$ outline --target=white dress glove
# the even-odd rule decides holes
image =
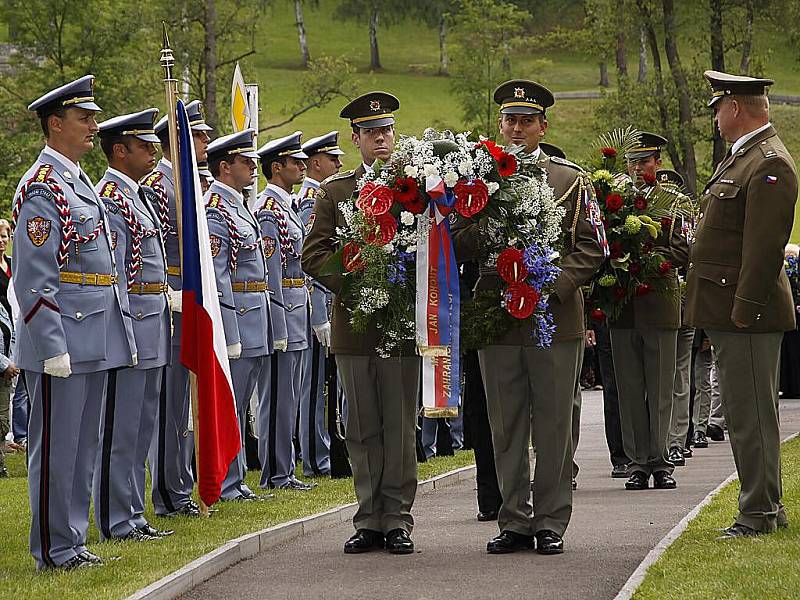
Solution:
[[[44,372],[49,375],[61,378],[68,378],[71,374],[71,362],[69,353],[62,353],[64,354],[49,358],[44,360]]]
[[[275,351],[286,352],[288,347],[288,338],[283,339],[275,340],[273,345]]]
[[[314,333],[318,340],[321,345],[328,348],[331,344],[331,325],[329,321],[321,325],[315,326],[313,328]]]
[[[227,346],[228,359],[235,360],[240,358],[242,351],[242,347],[240,342]]]
[[[182,312],[182,290],[175,290],[170,287],[168,289],[168,299],[170,307],[173,312]]]

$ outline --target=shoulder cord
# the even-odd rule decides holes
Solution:
[[[240,250],[252,251],[259,247],[260,243],[260,238],[258,235],[255,242],[250,244],[243,244],[242,237],[237,228],[229,212],[220,202],[211,207],[211,201],[207,204],[207,208],[213,208],[219,211],[223,216],[227,225],[230,242],[229,264],[232,271],[236,271],[238,263],[238,254]]]

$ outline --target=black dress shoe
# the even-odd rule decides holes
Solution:
[[[499,535],[487,543],[487,553],[494,554],[499,554],[512,553],[521,550],[526,550],[533,549],[535,545],[535,537],[521,534],[508,530],[501,532]]]
[[[414,552],[414,544],[409,535],[409,533],[402,529],[397,528],[386,533],[385,542],[386,548],[389,553],[396,554],[410,554]]]
[[[677,485],[675,480],[669,473],[662,471],[652,473],[654,482],[653,487],[655,489],[675,489]]]
[[[539,554],[547,555],[560,554],[564,552],[563,538],[551,530],[542,530],[535,533],[536,545],[536,549]]]
[[[692,458],[693,454],[692,448],[688,447],[687,447],[682,450],[683,457],[686,459]]]
[[[131,529],[126,535],[112,538],[115,541],[125,541],[144,542],[158,540],[160,539],[160,537],[147,534],[138,529]]]
[[[693,435],[693,439],[692,443],[695,448],[708,448],[709,444],[707,437],[705,433],[701,431],[695,431]]]
[[[640,471],[634,471],[626,482],[625,487],[626,490],[641,490],[648,489],[649,485],[649,478],[644,472]]]
[[[286,490],[305,491],[309,491],[315,487],[316,485],[307,484],[297,479],[288,479],[285,483],[278,486],[274,486],[273,484],[269,484],[269,487],[272,488]]]
[[[46,567],[42,570],[50,570],[52,569],[66,571],[70,571],[87,568],[102,566],[103,562],[97,563],[83,559],[79,553],[63,563],[54,567]]]
[[[611,477],[614,478],[627,478],[629,470],[629,464],[616,464],[612,466]]]
[[[104,564],[107,562],[112,562],[116,561],[121,560],[121,556],[107,556],[102,558],[91,552],[87,550],[82,552],[78,555],[84,560],[92,563],[98,565]]]
[[[713,424],[708,424],[706,434],[712,441],[724,441],[725,437],[723,428],[717,425]]]
[[[498,511],[480,511],[477,515],[477,520],[481,522],[495,521],[498,517]]]
[[[157,516],[164,517],[172,517],[183,516],[196,517],[200,515],[199,507],[195,503],[191,502],[172,512],[161,515],[162,514],[157,514]]]
[[[352,537],[345,542],[344,547],[344,553],[349,554],[365,553],[375,549],[383,549],[385,541],[382,532],[366,529],[359,529]]]
[[[683,453],[681,449],[677,447],[672,447],[669,452],[668,457],[669,462],[676,466],[685,466],[685,459]]]
[[[140,532],[153,537],[166,537],[174,534],[174,530],[159,530],[153,527],[149,523],[138,528]]]
[[[716,538],[716,541],[720,541],[739,538],[754,537],[762,534],[760,532],[742,524],[735,523],[723,531],[723,535]]]

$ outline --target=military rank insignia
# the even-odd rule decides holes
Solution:
[[[276,239],[268,236],[263,237],[264,252],[266,258],[270,258],[274,254],[276,247]]]
[[[49,236],[51,231],[52,222],[40,216],[36,216],[27,220],[27,224],[26,228],[27,234],[32,243],[37,247],[41,247],[45,243]]]
[[[118,235],[118,231],[113,231],[110,233],[111,243],[111,249],[114,250],[117,248]]]
[[[214,258],[218,256],[220,252],[221,246],[221,240],[218,236],[210,235],[209,238],[210,240],[211,254]]]
[[[305,226],[305,232],[307,236],[311,231],[315,222],[316,218],[316,213],[312,213],[309,218],[307,223]]]
[[[43,165],[38,169],[34,178],[35,181],[41,183],[46,181],[49,179],[54,167],[50,165]]]

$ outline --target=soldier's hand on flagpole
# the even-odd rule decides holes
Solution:
[[[71,363],[69,353],[62,353],[64,354],[49,358],[44,360],[44,372],[49,375],[61,378],[68,378],[71,374]]]
[[[329,321],[321,325],[314,326],[313,329],[315,335],[322,346],[327,347],[331,346],[331,326]]]
[[[182,290],[175,290],[170,287],[168,289],[168,298],[170,309],[174,312],[182,312]]]
[[[242,350],[242,346],[240,342],[227,346],[228,359],[235,360],[241,357]]]
[[[274,342],[274,351],[286,352],[288,347],[288,338],[276,340]]]

